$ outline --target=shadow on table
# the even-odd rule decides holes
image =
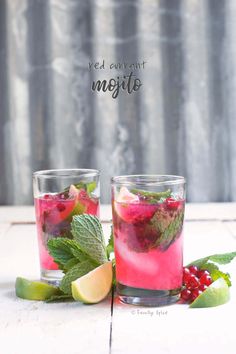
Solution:
[[[0,283],[0,291],[1,295],[8,298],[13,300],[14,299],[16,298],[15,291],[15,283],[13,282],[2,282],[4,283]]]

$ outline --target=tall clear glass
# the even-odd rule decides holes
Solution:
[[[85,213],[99,216],[99,200],[100,194],[99,175],[99,171],[90,169],[60,169],[56,170],[52,170],[38,171],[33,174],[34,200],[35,206],[39,252],[41,275],[41,279],[50,283],[58,284],[63,275],[62,271],[58,269],[58,265],[54,262],[47,249],[47,241],[52,238],[63,237],[72,238],[71,229],[70,224],[73,216]]]
[[[117,291],[121,302],[137,305],[152,306],[162,306],[178,301],[182,283],[183,251],[183,226],[185,202],[185,177],[166,175],[131,175],[129,176],[118,176],[112,178],[112,203],[114,239],[116,266]]]

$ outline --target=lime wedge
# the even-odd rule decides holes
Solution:
[[[116,199],[118,203],[133,202],[137,202],[139,201],[139,197],[136,195],[132,193],[125,187],[121,187],[119,194]]]
[[[112,284],[112,262],[107,262],[102,265],[96,268],[90,272],[74,281],[71,283],[72,289],[72,295],[75,300],[80,301],[84,303],[90,304],[97,303],[104,299],[110,291]]]
[[[59,295],[61,292],[58,288],[43,282],[37,281],[31,281],[24,278],[18,277],[16,280],[15,284],[15,288],[16,294],[17,296],[23,299],[32,300],[46,300],[50,298],[51,296],[55,295]]]
[[[215,281],[202,293],[191,303],[189,307],[192,308],[212,307],[217,306],[224,304],[229,301],[230,295],[229,287],[228,286],[226,282],[223,278],[220,278]]]
[[[77,203],[72,211],[66,219],[67,220],[71,220],[74,215],[80,215],[84,213],[85,213],[86,209],[86,206],[79,202],[77,202]]]

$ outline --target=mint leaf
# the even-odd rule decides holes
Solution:
[[[62,279],[60,286],[60,289],[66,294],[72,295],[71,294],[71,282],[86,274],[97,267],[97,265],[93,262],[89,260],[86,260],[72,267],[65,275]]]
[[[232,252],[230,253],[220,254],[216,254],[209,257],[209,261],[210,260],[213,262],[220,264],[227,264],[231,262],[236,256],[236,252]]]
[[[195,265],[201,269],[205,269],[209,271],[212,279],[214,281],[218,279],[219,278],[224,278],[228,285],[229,286],[231,286],[231,282],[230,275],[231,274],[222,272],[219,268],[218,265],[224,265],[230,263],[236,256],[236,252],[229,252],[231,253],[218,254],[210,255],[210,256],[199,259],[196,260],[190,263],[187,267],[191,265]]]
[[[73,266],[79,263],[79,260],[76,258],[71,258],[71,259],[67,261],[64,265],[64,273],[65,273],[70,270]]]
[[[179,213],[179,214],[168,226],[163,232],[159,240],[158,239],[158,243],[160,246],[161,250],[166,251],[169,247],[179,235],[180,230],[181,231],[183,223],[184,217],[184,213],[183,211]]]
[[[228,253],[218,254],[210,255],[210,256],[199,259],[196,260],[190,263],[187,267],[191,265],[195,265],[200,268],[201,268],[203,264],[208,262],[209,260],[218,264],[227,264],[231,262],[236,256],[236,252],[232,252]]]
[[[71,295],[63,294],[59,295],[56,295],[52,296],[44,302],[48,303],[55,302],[60,302],[67,301],[69,300],[74,301]]]
[[[83,189],[89,194],[90,194],[96,189],[97,185],[97,183],[95,181],[87,183],[82,181],[76,184],[73,185],[78,189],[78,190]],[[69,186],[65,188],[63,192],[66,193],[64,192],[69,192],[70,186]]]
[[[184,217],[184,210],[179,210],[173,211],[172,215],[163,209],[158,209],[154,215],[151,220],[151,224],[150,233],[155,232],[158,236],[155,242],[152,247],[159,247],[163,251],[167,250],[170,246],[180,234],[182,228]]]
[[[215,269],[210,273],[211,275],[211,277],[213,281],[217,280],[219,278],[223,278],[225,280],[229,287],[232,285],[230,278],[230,274],[229,273],[225,273],[219,270]]]
[[[84,253],[84,252],[79,249],[72,249],[72,251],[71,249],[72,253],[79,262],[81,262],[88,259],[88,255]]]
[[[102,228],[101,224],[99,220],[96,216],[85,214],[82,215],[78,215],[74,216],[71,225],[72,233],[74,238],[77,242],[80,249],[84,252],[93,260],[99,264],[103,264],[108,260],[107,257],[106,248]]]
[[[99,265],[104,263],[108,260],[106,250],[101,223],[97,217],[84,214],[74,216],[71,224],[72,234],[75,239],[69,239],[60,237],[49,240],[47,245],[49,252],[59,266],[65,274],[60,285],[60,290],[64,293],[58,297],[50,299],[50,301],[59,301],[71,298],[71,282],[91,271]],[[69,297],[64,295],[70,295]]]
[[[85,189],[86,191],[86,184],[83,182],[79,182],[81,183],[73,184],[76,188],[80,190],[81,189]],[[70,186],[72,185],[68,186],[64,189],[63,193],[68,192],[69,192]]]
[[[97,185],[95,181],[93,182],[87,183],[86,186],[86,191],[90,194],[96,189]]]
[[[50,254],[53,258],[55,263],[57,263],[62,270],[67,270],[67,266],[66,265],[68,262],[76,257],[73,251],[79,251],[79,246],[75,240],[72,240],[67,238],[57,237],[59,238],[54,238],[49,240],[47,244],[48,250]]]
[[[171,190],[169,189],[163,192],[151,192],[143,190],[137,189],[133,189],[132,188],[131,193],[142,196],[148,198],[154,198],[156,202],[157,201],[158,201],[162,198],[167,198],[171,196]]]
[[[107,247],[106,248],[107,256],[108,260],[111,260],[110,257],[113,252],[114,254],[114,240],[113,231],[111,228],[111,232]]]
[[[209,262],[205,262],[207,263],[201,264],[203,265],[199,268],[203,270],[208,270],[210,273],[214,270],[219,270],[219,268],[216,264]]]

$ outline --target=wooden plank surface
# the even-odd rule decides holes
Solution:
[[[109,346],[111,311],[111,297],[105,301],[95,306],[89,306],[83,305],[77,302],[71,303],[60,303],[47,304],[43,302],[22,300],[17,298],[14,293],[14,284],[16,276],[22,276],[32,279],[39,279],[39,269],[37,249],[36,230],[35,225],[14,225],[9,229],[1,240],[0,255],[1,264],[0,273],[0,354],[62,354],[95,353],[99,349],[99,353],[109,353]]]
[[[28,301],[17,299],[14,294],[14,282],[17,275],[35,279],[39,278],[39,270],[36,231],[35,225],[26,223],[34,223],[34,207],[0,207],[0,348],[0,354],[41,354],[114,353],[130,354],[135,353],[167,353],[174,354],[206,352],[216,354],[228,354],[235,353],[235,340],[234,327],[232,323],[236,313],[236,281],[235,262],[225,268],[232,273],[233,285],[231,289],[231,300],[228,304],[216,308],[193,310],[184,305],[176,305],[158,308],[146,308],[136,307],[120,304],[116,296],[113,305],[113,313],[111,317],[111,298],[94,306],[88,306],[77,303],[46,304],[42,302]],[[184,235],[184,257],[185,263],[209,254],[236,250],[236,240],[235,203],[231,205],[199,205],[187,205]],[[102,219],[106,221],[103,225],[106,239],[110,236],[110,206],[102,206]],[[111,337],[111,349],[109,346]]]
[[[199,309],[189,309],[187,305],[176,305],[153,308],[136,307],[120,304],[116,297],[113,306],[112,331],[112,354],[124,353],[135,354],[153,354],[157,353],[182,354],[188,353],[195,354],[204,353],[221,354],[225,353],[230,354],[235,354],[235,333],[232,319],[236,314],[236,276],[235,269],[236,262],[224,267],[232,274],[233,285],[231,289],[231,301],[227,304],[215,308]],[[184,256],[186,263],[195,259],[211,254],[219,252],[236,251],[236,241],[229,232],[225,224],[221,222],[216,222],[186,222],[185,227],[185,239]]]
[[[0,241],[1,239],[6,233],[9,228],[10,228],[11,224],[9,223],[4,223],[0,224]]]
[[[236,221],[236,203],[187,203],[186,206],[186,211],[185,216],[186,220],[232,220]]]
[[[232,236],[236,239],[236,222],[225,222],[225,225]]]

